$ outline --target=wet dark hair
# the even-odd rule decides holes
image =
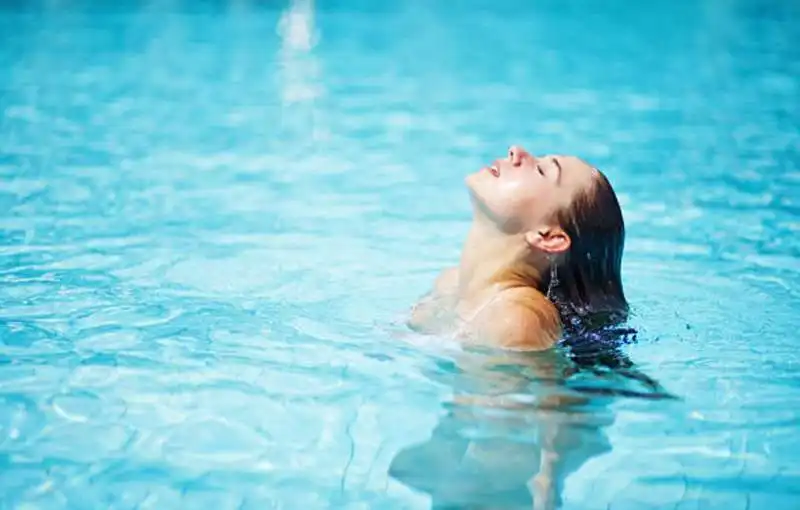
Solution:
[[[556,221],[571,239],[570,247],[550,274],[543,275],[542,286],[559,310],[564,328],[568,330],[576,328],[591,328],[621,322],[627,318],[628,308],[621,281],[621,265],[624,246],[625,230],[621,209],[616,196],[607,178],[598,170],[591,186],[577,195],[569,206],[556,213]]]
[[[562,342],[573,348],[613,357],[620,345],[635,340],[636,331],[625,326],[629,310],[621,279],[621,267],[625,238],[625,227],[620,205],[613,189],[605,175],[597,170],[591,186],[576,196],[570,205],[556,214],[556,220],[569,236],[571,241],[570,247],[551,273],[542,275],[542,290],[555,305],[559,312],[563,330]]]

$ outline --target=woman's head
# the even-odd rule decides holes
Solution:
[[[519,236],[526,244],[530,255],[526,260],[536,266],[537,280],[535,284],[559,306],[565,328],[578,327],[574,319],[581,319],[581,327],[592,326],[598,320],[603,323],[616,322],[625,316],[627,308],[620,277],[621,261],[624,244],[624,222],[616,196],[607,178],[595,168],[578,158],[570,156],[535,156],[516,146],[510,149],[507,157],[468,177],[467,182],[475,205],[476,215],[481,221],[488,222],[506,235]]]

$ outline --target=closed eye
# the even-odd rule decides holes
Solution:
[[[556,180],[556,185],[560,184],[561,177],[563,172],[563,170],[560,163],[557,158],[554,157],[552,160],[554,164],[557,169]]]
[[[537,164],[536,167],[540,175],[545,176],[545,174],[541,165]]]

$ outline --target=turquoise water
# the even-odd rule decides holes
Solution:
[[[532,508],[525,483],[538,471],[541,431],[557,430],[568,465],[560,491],[564,509],[797,509],[800,501],[800,234],[800,9],[791,0],[620,1],[446,1],[188,2],[7,2],[0,6],[0,509]],[[401,327],[405,311],[428,287],[439,269],[456,261],[470,216],[462,176],[504,153],[510,143],[522,143],[534,152],[578,153],[606,171],[620,195],[628,230],[623,276],[639,336],[622,350],[635,367],[541,376],[494,353],[464,353],[441,339],[414,337]],[[583,404],[564,408],[540,405],[547,395],[583,396]],[[492,409],[461,400],[464,394],[516,404]],[[658,391],[630,374],[644,374],[662,386]]]

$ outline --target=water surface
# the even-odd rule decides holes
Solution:
[[[561,430],[570,467],[562,492],[564,508],[795,509],[800,495],[800,357],[796,351],[800,297],[800,12],[794,2],[773,0],[613,2],[566,1],[380,2],[326,0],[311,4],[244,1],[61,2],[5,3],[0,9],[0,508],[108,508],[428,508],[432,505],[531,505],[523,483],[537,471],[541,429]],[[406,308],[427,289],[440,268],[455,263],[470,218],[462,177],[502,154],[514,142],[541,153],[578,153],[605,171],[619,192],[629,232],[623,274],[640,341],[621,350],[640,373],[658,382],[675,400],[636,397],[655,390],[614,370],[542,373],[484,354],[458,352],[441,340],[407,337],[401,325]],[[584,387],[627,390],[634,395],[593,393],[575,406],[542,410],[547,394],[581,395]],[[459,399],[463,394],[523,401],[517,408],[495,411]]]

